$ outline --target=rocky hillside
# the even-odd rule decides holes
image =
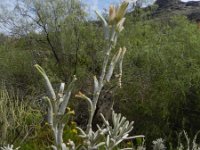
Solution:
[[[158,6],[158,7],[154,13],[153,12],[153,16],[157,16],[168,17],[174,15],[186,15],[189,19],[200,22],[200,1],[180,2],[182,1],[176,0],[157,0],[156,3]]]

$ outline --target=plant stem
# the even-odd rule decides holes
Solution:
[[[115,42],[111,41],[113,40],[111,39],[109,43],[109,45],[106,51],[105,56],[103,62],[101,75],[100,76],[98,88],[96,92],[94,93],[93,94],[93,98],[92,103],[93,101],[93,106],[90,114],[88,123],[87,128],[87,133],[89,133],[92,129],[92,124],[96,108],[97,102],[98,102],[101,91],[104,85],[105,79],[104,81],[105,77],[106,71],[108,65],[110,54],[115,45]],[[112,37],[113,38],[115,38],[116,35],[117,37],[115,30],[113,30]]]

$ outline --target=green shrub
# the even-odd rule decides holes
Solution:
[[[157,19],[153,20],[140,21],[133,24],[129,19],[127,26],[128,28],[122,39],[121,37],[121,43],[127,43],[129,51],[126,57],[124,65],[124,84],[123,89],[116,94],[116,101],[123,112],[130,117],[128,118],[137,122],[136,127],[136,132],[146,135],[149,146],[152,140],[158,137],[168,138],[168,142],[175,142],[176,138],[175,133],[183,129],[187,129],[193,136],[199,128],[198,125],[200,121],[199,117],[200,103],[199,85],[200,77],[200,31],[195,23],[191,23],[184,17],[178,16],[164,22]]]

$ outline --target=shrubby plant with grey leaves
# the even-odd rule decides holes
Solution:
[[[133,128],[133,122],[130,122],[124,117],[120,114],[116,114],[113,110],[112,117],[112,123],[109,123],[101,113],[101,115],[103,122],[102,126],[97,125],[98,129],[95,131],[92,126],[92,124],[96,108],[97,103],[102,89],[106,83],[110,82],[112,76],[115,68],[118,64],[119,69],[118,80],[118,84],[121,88],[122,80],[122,67],[124,56],[126,52],[126,47],[120,48],[112,57],[112,53],[115,48],[119,34],[124,28],[125,16],[124,18],[129,2],[125,1],[118,7],[111,5],[109,11],[109,17],[108,21],[99,13],[96,10],[96,13],[103,23],[104,27],[104,34],[108,44],[106,49],[104,53],[104,58],[101,73],[99,79],[95,76],[93,77],[94,81],[94,86],[93,97],[91,98],[80,92],[75,96],[85,100],[88,104],[89,117],[87,127],[85,131],[78,127],[77,128],[80,132],[80,137],[84,139],[84,144],[80,146],[76,146],[73,141],[69,141],[67,146],[63,141],[63,130],[66,125],[64,121],[65,115],[65,110],[69,101],[75,82],[77,79],[75,75],[73,79],[65,92],[64,89],[65,84],[61,83],[59,92],[56,94],[48,77],[43,69],[39,65],[35,65],[35,66],[45,80],[48,92],[48,96],[44,98],[48,104],[48,122],[53,132],[54,138],[54,145],[51,146],[55,150],[80,149],[79,148],[91,150],[96,149],[103,147],[108,150],[112,149],[119,145],[122,141],[137,138],[144,138],[144,135],[138,136],[129,136],[129,134]]]
[[[44,70],[39,65],[35,65],[35,66],[40,73],[44,78],[45,80],[48,93],[48,96],[43,98],[45,99],[48,104],[48,123],[50,126],[53,132],[54,140],[54,145],[52,145],[52,148],[55,150],[63,150],[67,149],[66,145],[67,144],[63,143],[63,131],[66,123],[65,121],[66,113],[66,108],[68,104],[71,94],[73,88],[76,80],[77,80],[75,75],[72,81],[68,86],[66,90],[67,91],[64,91],[65,85],[65,83],[61,83],[59,90],[59,91],[56,95],[54,90],[50,81]]]

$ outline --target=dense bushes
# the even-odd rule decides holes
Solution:
[[[179,132],[184,129],[188,131],[190,135],[194,135],[199,129],[198,125],[200,122],[199,115],[200,103],[199,99],[200,63],[199,59],[200,53],[200,31],[195,23],[191,23],[184,17],[179,16],[163,21],[157,19],[145,21],[139,21],[133,25],[130,21],[127,25],[127,29],[121,41],[127,43],[129,46],[129,50],[124,67],[124,84],[123,88],[116,96],[116,101],[121,109],[131,120],[135,120],[137,133],[142,133],[147,136],[147,141],[151,141],[157,137],[162,137],[173,143],[177,138],[174,132]]]

